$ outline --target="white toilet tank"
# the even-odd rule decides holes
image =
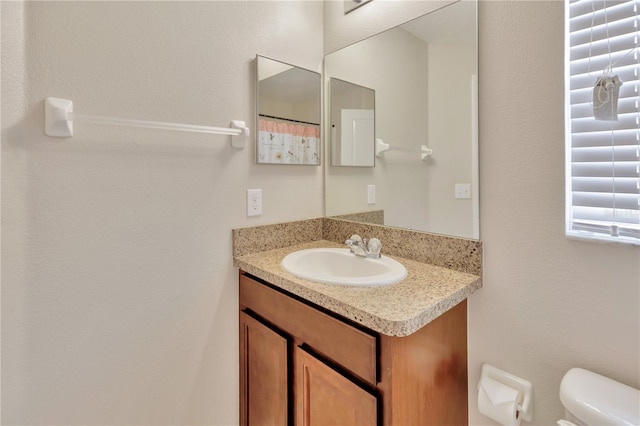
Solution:
[[[640,391],[636,389],[587,370],[579,368],[572,368],[563,377],[560,387],[560,399],[571,419],[590,426],[603,426],[640,425]]]

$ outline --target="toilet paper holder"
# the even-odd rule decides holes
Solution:
[[[533,421],[533,409],[532,388],[532,384],[528,381],[505,371],[499,369],[488,364],[483,364],[479,387],[483,378],[487,377],[519,391],[522,393],[522,400],[517,405],[517,410],[521,420],[529,421]]]

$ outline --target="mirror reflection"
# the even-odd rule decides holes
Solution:
[[[256,162],[260,164],[284,164],[319,165],[321,150],[320,127],[321,105],[321,74],[262,56],[257,55],[257,92],[256,96],[257,114],[257,127]]]
[[[398,227],[469,238],[479,238],[477,129],[477,47],[476,2],[467,0],[454,3],[426,15],[327,55],[325,59],[325,85],[331,77],[356,82],[375,91],[375,136],[388,150],[376,156],[375,167],[326,167],[325,214]]]
[[[371,167],[375,165],[375,91],[371,89],[352,83],[334,78],[330,78],[330,93],[329,97],[331,130],[330,135],[331,166],[367,166]]]

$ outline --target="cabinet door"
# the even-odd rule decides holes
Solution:
[[[240,312],[240,377],[241,399],[240,422],[242,426],[275,425],[288,425],[288,344],[286,339],[257,320],[244,312]]]
[[[295,347],[295,412],[296,426],[326,426],[333,425],[356,426],[377,426],[377,398],[299,347]]]

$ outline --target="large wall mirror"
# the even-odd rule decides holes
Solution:
[[[477,113],[477,1],[464,0],[456,2],[392,29],[361,41],[325,56],[324,88],[328,91],[331,78],[354,83],[375,90],[375,137],[391,148],[376,156],[375,167],[336,167],[326,163],[325,214],[410,229],[475,239],[479,239]],[[329,141],[330,128],[325,130],[327,149],[332,150]],[[431,155],[425,157],[423,145],[427,147]],[[330,114],[331,106],[326,104],[325,114]]]
[[[257,110],[256,163],[264,164],[320,165],[322,146],[320,137],[321,101],[321,77],[318,73],[266,57],[257,55],[257,91],[256,100]]]

